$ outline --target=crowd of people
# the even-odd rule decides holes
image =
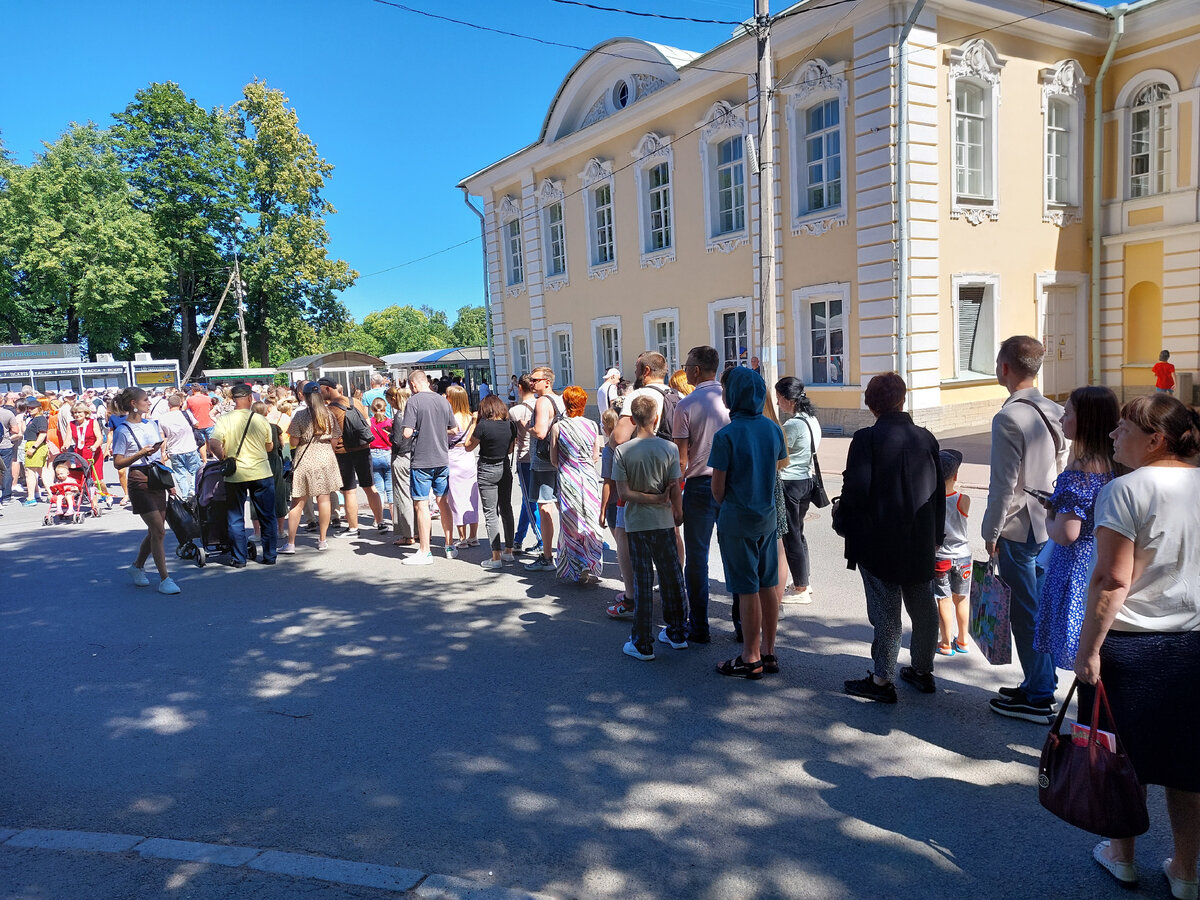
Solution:
[[[610,537],[622,584],[606,615],[633,621],[622,652],[638,660],[710,641],[708,557],[715,528],[741,654],[716,666],[721,675],[757,680],[781,670],[775,644],[782,603],[810,604],[814,597],[805,522],[810,505],[826,503],[817,460],[822,428],[802,381],[786,376],[769,388],[753,366],[721,368],[717,350],[697,345],[675,373],[657,351],[638,355],[631,382],[611,368],[594,395],[574,384],[557,391],[554,371],[544,365],[511,380],[508,404],[488,386],[474,412],[462,384],[414,371],[399,385],[376,375],[369,390],[350,395],[331,377],[285,387],[240,384],[217,392],[198,387],[154,397],[133,386],[114,396],[9,394],[1,410],[5,501],[23,473],[27,506],[55,485],[54,456],[69,449],[84,457],[102,486],[106,460],[120,473],[121,505],[142,516],[148,531],[130,568],[134,584],[150,584],[143,567],[153,557],[162,593],[178,593],[163,552],[167,491],[187,497],[206,458],[221,459],[229,501],[230,565],[248,562],[245,507],[249,503],[264,565],[299,551],[301,522],[324,551],[331,531],[359,534],[359,489],[367,500],[374,529],[392,536],[403,566],[428,566],[478,544],[481,517],[490,553],[479,565],[491,574],[524,561],[522,570],[585,585],[599,582]],[[1010,395],[992,421],[990,481],[978,533],[1011,594],[1011,625],[1024,680],[988,701],[998,715],[1047,724],[1055,715],[1059,670],[1077,675],[1085,698],[1102,675],[1116,726],[1142,781],[1165,786],[1177,853],[1163,867],[1174,897],[1195,897],[1200,833],[1200,785],[1190,754],[1200,661],[1200,415],[1173,395],[1173,373],[1161,368],[1157,393],[1121,404],[1106,386],[1080,386],[1060,407],[1035,387],[1045,349],[1035,338],[1017,335],[1000,344],[995,375]],[[876,422],[854,434],[832,513],[849,568],[860,570],[872,636],[870,672],[844,683],[846,693],[882,703],[897,703],[896,677],[933,695],[935,659],[968,653],[971,501],[958,487],[962,453],[943,446],[905,411],[907,385],[891,372],[870,378],[863,397]],[[1135,879],[1132,838],[1097,844],[1094,859],[1124,885]],[[904,609],[911,620],[910,665],[898,668]],[[172,472],[174,487],[165,488],[155,470]],[[441,522],[441,544],[433,544],[433,520]]]

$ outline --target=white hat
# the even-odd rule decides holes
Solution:
[[[610,367],[605,374],[605,378],[620,377],[621,373],[619,369],[615,367]]]

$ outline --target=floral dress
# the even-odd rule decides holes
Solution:
[[[1090,473],[1067,469],[1059,475],[1050,501],[1056,514],[1070,513],[1082,520],[1079,538],[1069,546],[1053,545],[1037,613],[1034,647],[1037,651],[1050,653],[1057,668],[1072,670],[1078,649],[1095,549],[1094,524],[1094,507],[1099,491],[1115,477],[1112,473]]]
[[[558,578],[579,582],[588,574],[599,577],[603,570],[603,544],[598,528],[601,493],[600,484],[593,460],[593,449],[598,433],[596,422],[580,417],[571,417],[560,420],[558,438],[559,490],[561,533],[557,562]]]

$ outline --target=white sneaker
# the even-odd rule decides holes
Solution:
[[[328,548],[328,541],[319,541],[317,547],[317,551],[326,551]]]
[[[669,637],[665,626],[660,629],[658,637],[658,641],[668,645],[676,650],[689,648],[686,640],[678,642],[672,641]]]
[[[283,548],[279,549],[278,553],[286,555],[293,555],[297,552],[294,544],[286,544]]]
[[[401,561],[401,565],[408,566],[425,566],[433,564],[433,558],[431,552],[420,552],[420,551]]]
[[[445,548],[445,554],[448,559],[454,559],[458,558],[459,554],[457,547],[449,543]]]
[[[489,559],[481,562],[480,565],[482,569],[495,571],[503,569],[503,562],[499,560],[493,560]]]
[[[163,594],[172,595],[181,593],[180,587],[175,583],[173,579],[169,577],[162,579],[157,589],[159,593]]]
[[[502,552],[500,558],[501,562],[506,563],[515,563],[516,561],[514,554],[510,552]]]
[[[623,645],[623,652],[627,655],[639,660],[648,661],[655,659],[653,652],[646,654],[641,653],[631,639]]]
[[[347,529],[340,532],[343,536],[354,538],[358,538],[360,533],[358,527]]]
[[[782,603],[787,604],[810,604],[813,600],[811,585],[802,592],[799,592],[794,589],[785,593],[782,599]]]
[[[130,565],[128,570],[132,578],[132,583],[136,586],[148,586],[150,583],[148,578],[143,569],[134,565]]]

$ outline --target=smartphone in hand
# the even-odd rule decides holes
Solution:
[[[1050,492],[1036,489],[1024,488],[1025,492],[1028,493],[1041,503],[1045,504],[1049,501],[1052,495]]]

